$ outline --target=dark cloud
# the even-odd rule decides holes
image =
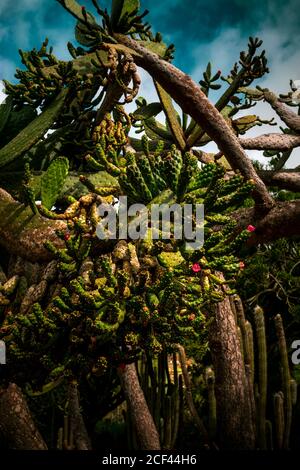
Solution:
[[[150,0],[144,0],[142,5],[150,10],[149,18],[154,27],[161,32],[170,41],[175,43],[177,51],[175,64],[189,72],[196,66],[193,48],[208,44],[220,35],[227,29],[238,29],[241,37],[245,39],[241,45],[241,49],[245,46],[247,38],[251,35],[255,36],[267,26],[277,30],[279,35],[287,31],[293,36],[293,32],[298,32],[300,25],[300,9],[298,0],[289,0],[285,2],[278,0],[253,0],[249,1],[241,0],[215,0],[211,1],[203,0],[194,0],[154,2]]]
[[[41,0],[15,0],[15,2],[6,2],[6,0],[1,0],[0,5],[0,78],[5,74],[5,70],[9,70],[9,76],[4,76],[3,78],[13,79],[12,68],[7,64],[12,64],[16,67],[22,67],[18,51],[19,49],[28,50],[40,47],[48,32],[51,31],[56,34],[49,38],[50,44],[58,41],[58,36],[68,34],[68,41],[73,39],[74,20],[55,0],[51,0],[46,2]]]
[[[282,37],[281,54],[296,46],[300,22],[300,12],[298,0],[288,0],[284,3],[280,0],[253,0],[249,1],[241,0],[215,0],[211,1],[203,0],[168,0],[162,1],[142,0],[142,9],[150,9],[148,18],[155,31],[160,31],[168,43],[173,42],[176,46],[175,64],[189,73],[199,64],[194,51],[203,45],[203,49],[227,30],[234,29],[238,31],[242,42],[240,48],[245,48],[246,38],[250,35],[255,35],[267,28]],[[16,0],[12,2],[8,0],[0,0],[0,67],[2,62],[2,71],[0,68],[0,78],[6,70],[11,75],[7,78],[12,79],[12,66],[21,65],[17,52],[19,48],[30,49],[39,47],[47,34],[54,45],[58,55],[63,53],[63,43],[74,38],[73,31],[75,20],[54,0]],[[80,4],[86,4],[87,8],[92,9],[90,0],[81,0]],[[110,0],[100,0],[101,6],[110,6]],[[232,61],[237,59],[233,56]]]

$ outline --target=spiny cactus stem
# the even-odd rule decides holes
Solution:
[[[266,414],[267,392],[267,361],[266,338],[265,329],[264,314],[262,309],[258,306],[257,306],[254,311],[256,329],[258,348],[258,359],[259,391],[258,414],[259,423],[258,424],[258,440],[260,449],[265,450],[266,448]]]
[[[292,401],[290,381],[291,379],[290,375],[288,355],[286,342],[283,324],[281,315],[277,314],[275,318],[275,323],[278,342],[282,371],[283,392],[284,396],[285,422],[285,426],[283,444],[283,449],[288,449],[289,447],[290,432],[292,419]]]

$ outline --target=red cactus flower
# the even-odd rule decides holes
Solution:
[[[244,269],[245,267],[245,263],[242,261],[239,262],[239,267],[240,269]]]
[[[200,263],[194,263],[192,267],[192,271],[195,273],[196,273],[200,272],[201,268],[202,267],[198,264]]]
[[[69,240],[71,236],[69,232],[66,232],[64,235],[64,240],[67,241]]]
[[[254,232],[256,229],[256,227],[252,225],[248,225],[247,230],[249,232]]]
[[[118,368],[120,371],[124,371],[126,367],[126,364],[124,363],[120,363],[118,367]]]

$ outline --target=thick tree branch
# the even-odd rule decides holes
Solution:
[[[249,387],[247,383],[247,377],[236,323],[234,313],[231,307],[229,296],[226,296],[223,301],[214,305],[212,319],[208,327],[209,342],[216,379],[215,388],[217,403],[217,407],[218,425],[220,429],[220,435],[222,448],[234,450],[241,449],[254,449],[255,443],[254,424],[252,418],[253,414]],[[217,274],[222,278],[222,273]]]
[[[294,200],[296,201],[282,202],[278,202],[267,214],[262,217],[258,215],[254,208],[241,209],[232,215],[237,219],[239,228],[245,228],[249,224],[253,225],[257,228],[252,234],[247,243],[248,246],[254,246],[263,243],[267,243],[280,238],[286,238],[300,235],[300,200]]]
[[[68,395],[69,413],[70,417],[72,432],[74,437],[75,445],[76,450],[91,450],[91,444],[86,428],[82,415],[80,408],[79,397],[78,386],[76,382],[70,382],[68,389]]]
[[[7,387],[9,388],[0,391],[0,430],[11,449],[22,450],[47,450],[47,447],[34,422],[24,396],[20,388],[16,384],[12,383]]]
[[[124,93],[124,89],[120,86],[118,82],[112,82],[114,83],[109,83],[105,96],[97,112],[96,119],[96,124],[99,124],[103,119],[106,113],[111,111],[113,109],[114,105],[118,103]],[[129,72],[123,74],[122,80],[125,86],[129,86],[132,76],[133,75]]]
[[[288,108],[285,104],[278,100],[277,96],[269,90],[264,90],[264,98],[271,106],[276,112],[281,119],[289,128],[297,133],[300,133],[300,116],[296,114]]]
[[[300,192],[300,173],[294,172],[277,172],[262,170],[258,172],[261,178],[265,183],[266,185],[270,186],[275,186],[281,189],[284,189],[296,192]]]
[[[265,134],[252,138],[240,138],[239,140],[241,145],[244,149],[253,150],[271,150],[286,151],[294,148],[300,146],[300,136],[285,134],[269,133],[271,134]]]
[[[30,261],[38,261],[40,262],[50,260],[53,256],[44,246],[45,240],[50,241],[58,247],[62,245],[62,241],[56,236],[56,230],[66,230],[66,222],[50,220],[44,218],[39,215],[34,215],[29,207],[26,207],[22,204],[16,201],[4,190],[0,188],[0,244],[8,250],[11,254],[15,254]]]
[[[160,450],[160,444],[158,432],[152,416],[150,412],[143,392],[140,385],[135,364],[127,364],[123,369],[119,368],[118,373],[127,403],[129,413],[140,444],[140,448],[146,450]]]
[[[120,44],[125,45],[137,53],[134,56],[136,64],[145,69],[172,97],[177,102],[184,112],[190,115],[217,144],[219,148],[224,154],[232,167],[239,170],[247,179],[254,179],[256,187],[254,196],[258,205],[267,210],[271,208],[274,202],[266,187],[257,174],[251,162],[240,145],[239,140],[220,113],[210,102],[199,86],[189,76],[155,54],[149,51],[135,41],[121,34],[115,34],[114,36]]]

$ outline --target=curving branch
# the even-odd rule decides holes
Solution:
[[[282,202],[278,202],[267,214],[262,217],[258,217],[255,208],[242,209],[233,214],[233,215],[238,222],[238,228],[245,228],[249,224],[254,225],[256,229],[248,240],[247,245],[252,246],[273,241],[280,238],[299,236],[300,232],[300,200],[294,200],[296,201]]]
[[[260,170],[258,173],[267,186],[275,186],[281,189],[285,189],[291,191],[300,192],[300,173],[295,171],[291,172],[287,172],[285,171],[281,172],[277,172],[265,170]]]
[[[276,112],[281,119],[289,128],[297,133],[300,133],[300,116],[296,114],[288,108],[285,104],[280,101],[274,93],[268,90],[263,90],[264,98],[271,106]]]
[[[162,59],[156,54],[151,52],[134,40],[127,37],[121,34],[115,33],[114,37],[119,43],[130,48],[134,53],[135,63],[145,69],[171,96],[179,105],[185,113],[189,114],[216,143],[234,169],[239,169],[241,173],[248,179],[253,179],[256,185],[254,197],[258,206],[263,210],[268,210],[273,206],[274,202],[266,187],[257,174],[251,162],[241,146],[238,138],[220,113],[208,99],[199,86],[186,74],[168,62]]]
[[[253,150],[268,150],[287,151],[300,146],[300,136],[298,136],[287,134],[269,133],[271,134],[263,134],[259,136],[252,138],[240,138],[239,141],[241,145],[244,149]]]

